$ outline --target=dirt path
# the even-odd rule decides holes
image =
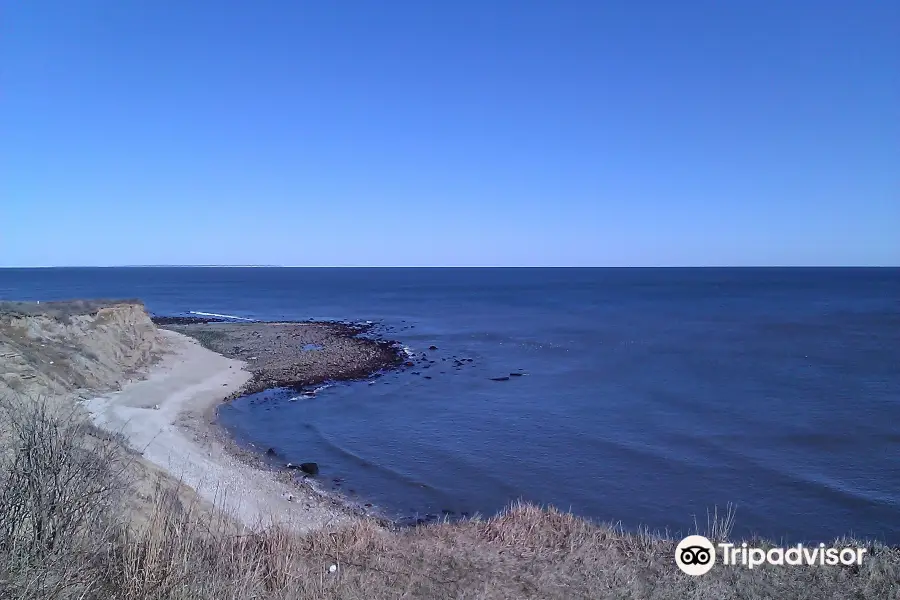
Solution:
[[[202,498],[227,511],[248,527],[256,528],[277,522],[299,531],[305,531],[342,523],[352,518],[325,500],[313,494],[276,480],[272,474],[244,463],[229,452],[218,428],[212,424],[216,405],[247,382],[253,374],[244,369],[245,363],[222,356],[204,348],[195,340],[175,332],[160,330],[168,351],[160,362],[149,370],[145,379],[127,385],[121,390],[85,401],[83,405],[97,425],[114,432],[121,432],[147,459],[197,491]]]

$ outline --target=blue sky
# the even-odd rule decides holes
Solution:
[[[816,0],[638,2],[489,0],[360,2],[50,1],[4,2],[0,44],[0,266],[162,264],[400,265],[899,265],[900,256],[900,2]]]

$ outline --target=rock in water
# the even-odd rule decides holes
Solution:
[[[317,463],[313,462],[308,462],[300,464],[300,470],[308,474],[313,475],[317,475],[319,472],[319,468]]]

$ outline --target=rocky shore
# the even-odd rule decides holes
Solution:
[[[383,518],[373,507],[316,483],[319,467],[312,456],[307,463],[288,463],[272,449],[245,446],[232,439],[225,430],[215,424],[218,405],[243,396],[275,388],[291,388],[302,394],[314,395],[316,387],[325,382],[371,378],[388,369],[407,368],[414,364],[399,343],[373,337],[371,324],[318,321],[288,322],[235,322],[213,317],[182,317],[152,316],[152,321],[158,328],[191,338],[217,355],[239,362],[242,372],[250,373],[241,385],[223,390],[220,402],[210,406],[203,419],[181,422],[205,439],[204,447],[211,441],[239,463],[274,475],[275,480],[292,488],[295,492],[279,494],[291,502],[299,502],[308,510],[326,514],[331,519],[365,516],[384,525],[404,525]]]
[[[331,322],[243,322],[237,323],[214,319],[179,317],[152,317],[158,327],[171,330],[196,339],[205,347],[228,358],[244,361],[253,378],[241,389],[231,394],[229,399],[278,387],[290,387],[301,391],[326,381],[362,379],[383,370],[401,366],[405,362],[402,348],[394,342],[361,336],[369,331],[368,326]]]

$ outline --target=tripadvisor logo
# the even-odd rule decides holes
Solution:
[[[722,564],[728,566],[740,566],[753,569],[764,564],[794,566],[803,565],[812,566],[861,565],[867,549],[850,547],[838,548],[832,547],[828,548],[823,544],[808,547],[801,544],[787,548],[771,548],[767,549],[751,547],[746,544],[720,543],[716,546],[704,536],[694,535],[684,538],[675,548],[675,564],[686,574],[696,576],[708,573],[716,563],[717,548]]]
[[[693,535],[685,538],[677,545],[675,553],[675,560],[678,567],[686,574],[696,576],[705,574],[711,570],[715,563],[716,558],[714,545],[705,536]]]

